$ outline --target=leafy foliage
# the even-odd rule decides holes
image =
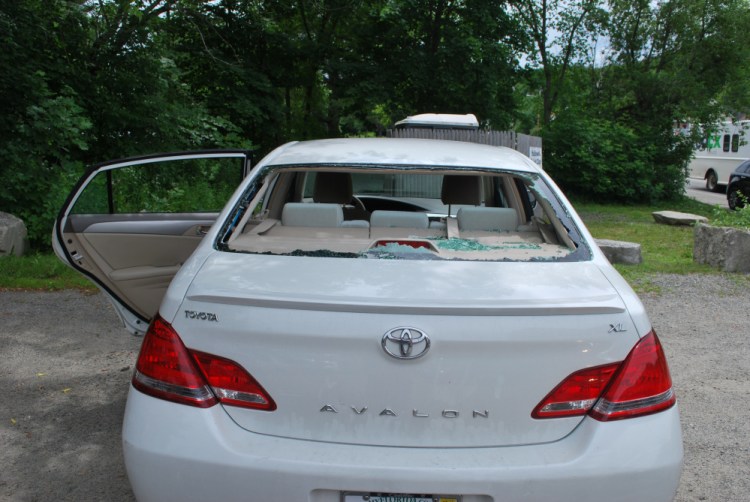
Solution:
[[[553,114],[565,85],[568,72],[574,64],[589,60],[591,56],[588,52],[589,44],[599,36],[606,17],[600,0],[579,0],[570,2],[558,0],[522,0],[511,3],[520,26],[524,27],[527,38],[530,63],[540,69],[541,78],[539,84],[542,104],[540,118],[543,125],[548,126],[553,118]]]
[[[569,71],[550,121],[543,130],[546,153],[545,167],[567,189],[595,200],[643,202],[680,197],[695,137],[675,135],[676,123],[708,124],[728,115],[750,108],[750,103],[743,94],[746,85],[737,84],[736,73],[747,66],[750,20],[747,0],[674,0],[656,3],[645,0],[629,1],[611,0],[606,29],[610,46],[594,60],[580,59]],[[730,95],[737,100],[724,99]],[[691,130],[697,135],[699,127]]]
[[[596,200],[649,201],[679,196],[692,138],[674,137],[674,121],[709,124],[718,117],[750,109],[750,10],[747,0],[608,0],[488,2],[481,0],[112,0],[19,0],[0,4],[0,168],[0,209],[25,219],[35,248],[46,248],[51,224],[62,201],[86,165],[113,158],[163,151],[223,147],[255,149],[259,155],[288,140],[355,135],[377,135],[406,115],[425,112],[476,113],[484,127],[539,133],[545,137],[545,167],[567,189]],[[176,202],[192,196],[175,189]]]
[[[199,159],[161,162],[151,163],[145,166],[126,167],[115,170],[101,172],[89,183],[72,209],[73,214],[106,214],[110,212],[121,213],[219,212],[236,188],[241,179],[242,165],[238,158],[203,160]],[[108,186],[111,182],[112,199],[110,202]],[[150,189],[144,190],[144,185]]]
[[[157,30],[167,21],[163,16],[176,2],[140,2],[110,1],[77,3],[60,0],[38,1],[5,2],[0,10],[0,41],[6,49],[0,56],[0,103],[4,111],[0,119],[0,175],[4,181],[0,196],[0,210],[16,214],[26,222],[32,245],[38,248],[47,245],[54,217],[86,164],[147,152],[224,146],[251,147],[239,128],[224,116],[211,114],[197,101]]]

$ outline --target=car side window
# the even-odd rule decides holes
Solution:
[[[168,213],[219,212],[242,179],[242,160],[235,158],[186,159],[182,158],[125,166],[110,170],[102,170],[88,184],[72,208],[71,214]]]

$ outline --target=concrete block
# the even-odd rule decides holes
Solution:
[[[611,263],[636,264],[642,263],[641,244],[628,242],[602,239],[595,239],[596,243]]]
[[[657,223],[672,225],[692,226],[699,222],[708,223],[708,218],[701,216],[692,214],[673,211],[658,211],[651,214]]]
[[[728,227],[718,227],[702,224],[697,224],[694,231],[694,261],[700,263],[718,267],[727,272],[750,273],[750,231]]]
[[[15,216],[8,213],[0,212],[0,256],[14,255],[19,256],[23,255],[28,247],[27,240],[27,230],[23,221]]]

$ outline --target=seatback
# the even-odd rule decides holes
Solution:
[[[461,207],[457,214],[458,226],[461,231],[516,231],[518,226],[518,216],[516,210],[512,208],[478,207]]]
[[[427,214],[418,212],[375,210],[370,217],[370,226],[384,228],[402,228],[425,229],[429,228],[429,219]]]
[[[301,203],[291,202],[285,204],[283,208],[281,222],[283,226],[302,227],[319,227],[324,228],[337,227],[341,226],[344,220],[341,206],[337,204],[313,203]]]
[[[329,203],[338,204],[342,206],[345,221],[352,221],[352,223],[346,223],[345,226],[360,227],[367,227],[367,222],[370,216],[369,212],[364,209],[361,205],[353,204],[356,200],[353,193],[353,186],[351,174],[344,172],[318,172],[316,175],[313,193],[313,200],[317,203]]]

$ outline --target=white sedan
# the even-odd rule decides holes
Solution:
[[[145,334],[130,390],[122,429],[126,469],[136,497],[142,501],[474,501],[569,500],[671,501],[679,483],[683,452],[679,416],[665,354],[640,301],[596,246],[582,222],[551,179],[526,157],[510,149],[449,141],[370,138],[313,141],[284,144],[250,170],[246,151],[216,151],[174,154],[116,161],[93,167],[73,190],[56,223],[52,242],[61,259],[90,278],[110,296],[128,331]]]

